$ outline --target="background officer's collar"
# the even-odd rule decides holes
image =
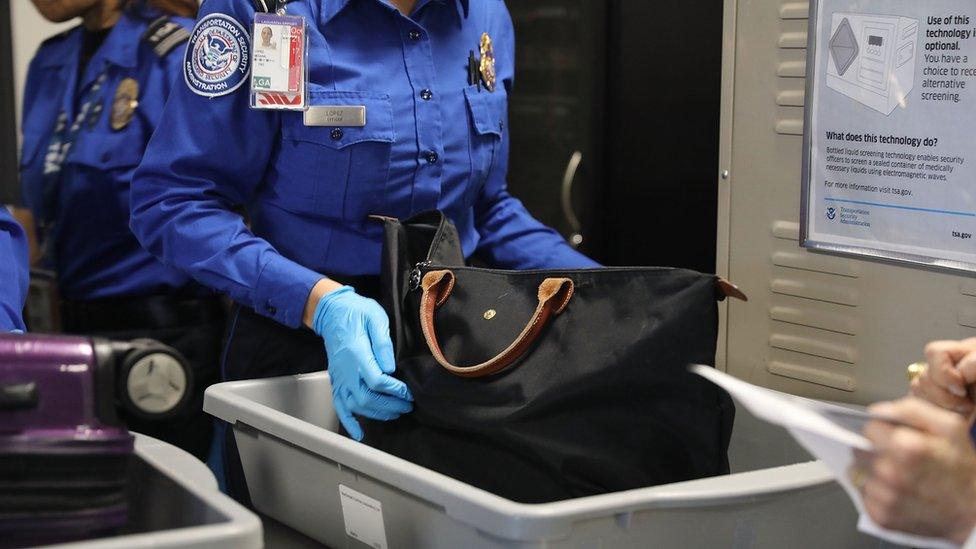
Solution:
[[[135,19],[127,13],[123,13],[119,20],[106,37],[92,61],[98,62],[99,58],[124,68],[134,68],[137,64],[137,54],[143,26]],[[64,40],[56,45],[56,50],[50,52],[43,60],[42,66],[55,67],[78,62],[78,50],[81,46],[81,36],[85,31],[81,25],[70,30]]]
[[[320,25],[323,27],[334,17],[345,8],[351,0],[337,0],[323,3],[322,10],[320,14]],[[469,0],[418,0],[418,6],[431,1],[437,1],[443,3],[449,3],[455,5],[462,17],[466,17],[469,9]]]

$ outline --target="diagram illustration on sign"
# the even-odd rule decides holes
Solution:
[[[907,108],[907,98],[915,86],[915,82],[919,20],[899,16],[847,13],[833,13],[826,86],[887,116],[898,107]]]

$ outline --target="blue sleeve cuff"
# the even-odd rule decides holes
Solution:
[[[259,277],[255,293],[255,311],[259,314],[272,318],[282,324],[292,328],[299,328],[302,324],[304,309],[310,293],[314,285],[325,276],[276,254],[264,267]]]

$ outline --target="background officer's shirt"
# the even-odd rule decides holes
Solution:
[[[196,93],[187,84],[176,88],[133,184],[132,228],[149,250],[210,286],[226,292],[240,302],[287,325],[298,326],[310,288],[324,275],[376,275],[380,267],[381,225],[366,218],[373,213],[401,218],[437,207],[458,225],[465,254],[476,254],[497,267],[512,268],[593,266],[593,262],[572,250],[557,233],[541,225],[507,192],[505,180],[508,162],[507,97],[513,81],[514,41],[511,19],[502,0],[420,0],[409,19],[381,0],[311,0],[287,3],[288,14],[305,16],[309,38],[308,96],[310,105],[366,106],[365,127],[308,127],[301,112],[279,113],[249,109],[249,80],[234,92],[213,99]],[[494,40],[498,86],[493,93],[468,84],[467,60],[472,50],[477,55],[483,32]],[[226,14],[250,34],[255,10],[249,0],[209,0],[202,5],[200,20],[211,14]],[[231,208],[246,204],[250,227]]]
[[[0,332],[6,332],[25,329],[22,317],[22,312],[27,295],[29,279],[28,258],[28,247],[25,233],[19,224],[14,220],[5,207],[0,206]]]
[[[110,297],[155,294],[183,289],[190,280],[182,271],[166,266],[143,249],[129,229],[129,183],[157,123],[170,90],[177,80],[182,80],[181,65],[185,43],[175,47],[161,58],[141,37],[158,13],[146,13],[144,17],[128,12],[117,23],[79,76],[79,61],[84,31],[81,25],[44,42],[30,64],[24,97],[22,153],[20,171],[24,200],[37,217],[44,204],[45,162],[60,112],[65,112],[71,125],[85,97],[96,97],[94,104],[101,106],[98,116],[92,114],[85,119],[75,141],[62,166],[58,188],[56,216],[52,237],[54,244],[51,267],[58,273],[60,293],[66,298],[84,300]],[[119,131],[111,128],[112,109],[117,89],[124,78],[134,78],[139,88],[138,105],[130,123]],[[193,20],[171,18],[189,31]],[[106,75],[95,94],[89,95],[98,78]]]

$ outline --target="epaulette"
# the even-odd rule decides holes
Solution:
[[[287,4],[296,0],[251,0],[257,13],[272,13],[276,12],[278,8],[283,7]]]
[[[154,52],[159,57],[164,57],[172,50],[189,39],[190,33],[181,25],[171,20],[169,16],[161,16],[152,22],[148,27],[142,36],[142,40],[150,45]]]

